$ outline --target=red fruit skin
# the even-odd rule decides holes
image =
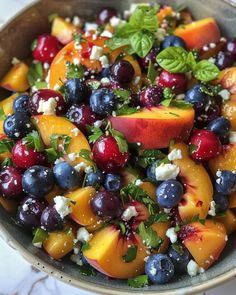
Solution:
[[[177,233],[179,238],[182,240],[184,240],[190,237],[191,235],[196,234],[196,228],[190,225],[184,225],[184,227],[183,225],[178,233]]]
[[[16,166],[21,167],[19,168],[27,169],[32,166],[36,165],[45,164],[46,162],[46,158],[44,153],[37,152],[35,149],[30,148],[25,145],[27,144],[22,141],[24,140],[19,140],[14,146],[12,150],[12,159]]]
[[[34,58],[35,59],[41,62],[50,63],[52,62],[54,58],[60,50],[61,48],[61,46],[57,39],[53,36],[45,34],[44,35],[40,35],[36,40],[36,47],[33,51],[32,53]]]
[[[40,100],[47,101],[51,98],[55,98],[57,102],[56,111],[56,115],[62,115],[66,113],[67,107],[66,103],[62,95],[58,92],[53,90],[47,89],[42,89],[33,93],[29,100],[29,110],[32,116],[33,115],[38,115],[43,114],[38,112],[39,104]]]
[[[0,176],[0,194],[4,197],[8,199],[15,199],[22,195],[23,194],[22,185],[22,176],[21,174],[16,168],[12,167],[8,166],[10,167],[3,168],[1,171]]]
[[[118,172],[116,171],[122,168],[123,168],[128,161],[129,159],[129,152],[121,153],[119,149],[118,145],[115,139],[110,135],[108,136],[103,136],[96,141],[93,147],[92,151],[93,155],[93,159],[101,170],[103,170],[107,172]]]
[[[223,150],[222,145],[218,137],[212,131],[204,130],[196,130],[192,135],[190,139],[190,144],[192,144],[196,146],[197,147],[195,151],[191,155],[194,160],[209,160],[216,157],[221,154]]]
[[[138,215],[132,218],[131,221],[132,221],[131,228],[134,230],[136,230],[141,222],[143,222],[147,221],[150,215],[148,210],[146,206],[144,204],[134,200],[133,200],[128,204],[127,204],[125,208],[128,208],[130,206],[134,206],[138,214]]]
[[[184,93],[187,89],[187,85],[188,81],[186,75],[181,73],[171,73],[167,71],[163,70],[160,75],[158,82],[158,86],[159,85],[163,87],[171,88],[174,92],[176,95]]]

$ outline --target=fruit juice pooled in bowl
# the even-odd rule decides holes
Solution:
[[[50,16],[51,34],[41,34],[32,43],[32,62],[21,61],[14,57],[12,67],[1,80],[0,86],[12,92],[10,96],[1,101],[0,148],[1,169],[0,174],[0,203],[15,218],[17,225],[23,228],[32,238],[33,245],[45,251],[52,259],[60,260],[67,256],[77,265],[80,272],[87,275],[103,274],[111,278],[127,280],[128,286],[137,288],[152,284],[165,284],[185,274],[192,276],[201,275],[218,260],[231,235],[236,229],[236,128],[236,40],[228,40],[221,36],[219,27],[213,18],[194,20],[189,10],[157,5],[138,4],[121,14],[111,7],[101,8],[92,24],[76,16],[70,21],[55,14]]]

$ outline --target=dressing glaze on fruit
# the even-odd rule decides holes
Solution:
[[[130,287],[138,288],[151,284],[164,284],[185,274],[192,276],[205,272],[220,256],[228,240],[228,236],[236,230],[236,69],[236,40],[227,40],[221,36],[220,29],[213,18],[194,20],[189,9],[175,10],[169,6],[138,4],[121,14],[112,7],[101,8],[93,23],[76,16],[72,19],[65,19],[55,14],[48,17],[52,24],[51,34],[42,34],[33,41],[31,62],[20,61],[15,56],[12,67],[0,82],[0,86],[8,90],[11,94],[0,102],[0,158],[1,162],[0,179],[0,204],[32,238],[32,243],[54,259],[60,260],[67,256],[78,265],[78,270],[85,275],[95,275],[99,272],[111,278],[127,280]]]

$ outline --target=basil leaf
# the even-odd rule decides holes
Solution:
[[[130,41],[129,38],[115,37],[114,37],[110,39],[105,42],[108,47],[112,50],[114,50],[121,47],[125,46],[130,45]]]
[[[115,36],[117,37],[128,38],[128,37],[136,32],[137,32],[137,27],[129,23],[126,23],[121,25],[116,29]]]
[[[131,93],[131,92],[127,90],[123,89],[116,89],[113,91],[116,96],[120,99],[122,99],[123,102],[128,102],[129,104],[130,100],[130,98],[129,100]]]
[[[153,64],[151,60],[149,62],[147,77],[152,83],[154,83],[158,74],[158,73]]]
[[[123,134],[118,131],[114,129],[110,129],[110,132],[111,134],[115,139],[119,148],[119,151],[122,153],[124,153],[128,151],[128,145],[126,140]]]
[[[150,215],[150,216],[146,222],[145,223],[146,226],[150,226],[155,223],[164,223],[168,221],[170,217],[169,216],[167,213],[163,212],[153,215]]]
[[[154,248],[159,248],[162,242],[162,240],[157,234],[151,227],[148,227],[146,228],[143,222],[141,222],[138,227],[139,234],[141,238],[144,242],[146,246]]]
[[[127,263],[131,262],[136,258],[138,247],[135,245],[130,245],[130,248],[129,246],[127,252],[123,257],[124,261]]]
[[[32,131],[32,132],[27,135],[27,136],[23,138],[23,141],[27,141],[26,142],[27,147],[32,148],[39,152],[45,151],[44,150],[44,145],[42,140],[38,132],[36,131]]]
[[[203,61],[198,62],[196,66],[193,69],[193,74],[195,78],[199,80],[204,82],[208,82],[214,80],[218,78],[220,71],[217,66],[210,62],[206,60],[201,60]]]
[[[189,72],[190,68],[187,62],[188,58],[188,53],[184,48],[180,47],[170,47],[165,49],[158,54],[156,59],[159,65],[164,69],[172,73],[184,73]]]
[[[141,31],[140,31],[136,33],[130,38],[131,46],[135,51],[137,55],[143,58],[148,54],[153,45],[154,41],[154,37],[152,34],[144,33]]]
[[[141,288],[148,285],[148,276],[146,275],[140,275],[134,278],[128,279],[128,281],[127,281],[129,286],[135,288]]]
[[[154,32],[157,30],[158,26],[158,20],[155,9],[153,7],[149,6],[138,6],[131,16],[129,22],[132,26],[140,29],[144,29],[150,31],[150,32]]]

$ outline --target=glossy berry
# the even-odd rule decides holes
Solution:
[[[23,191],[31,195],[36,198],[41,198],[45,196],[53,189],[54,183],[54,179],[53,172],[48,168],[43,166],[38,165],[34,166],[33,166],[25,171],[23,175],[22,181]]]
[[[107,68],[103,68],[100,73],[100,78],[110,78],[111,74],[111,71],[110,67],[105,67]]]
[[[105,7],[101,9],[97,14],[96,18],[96,22],[98,25],[102,25],[108,23],[112,17],[117,16],[118,14],[116,9],[111,7]]]
[[[171,88],[176,95],[181,94],[185,92],[187,88],[187,83],[188,81],[186,75],[182,73],[171,73],[167,71],[163,70],[160,75],[158,82],[158,85],[169,88]]]
[[[102,89],[94,90],[91,96],[90,97],[90,108],[91,106],[93,112],[97,114],[102,116],[106,116],[111,115],[114,110],[116,109],[117,99],[112,91],[106,88],[100,88]]]
[[[147,174],[147,178],[153,182],[156,183],[157,179],[156,181],[156,173],[155,175],[156,168],[158,164],[156,161],[154,162],[150,165],[148,167],[146,172]]]
[[[30,119],[26,114],[22,113],[16,113],[14,114],[9,116],[5,119],[4,124],[4,131],[8,138],[12,139],[12,140],[16,141],[26,136],[29,132],[33,130],[33,125]]]
[[[108,191],[115,192],[120,190],[121,186],[121,176],[116,174],[108,173],[105,178],[104,184],[104,188]]]
[[[0,173],[0,194],[4,197],[10,199],[12,199],[17,198],[21,196],[23,192],[22,189],[22,177],[21,173],[15,168],[10,166],[2,169]]]
[[[229,203],[228,196],[227,196],[224,194],[215,193],[213,197],[214,202],[215,200],[216,207],[216,211],[219,212],[223,212],[227,210],[229,206]]]
[[[199,112],[196,112],[195,117],[195,126],[200,129],[204,128],[212,121],[213,121],[219,117],[221,112],[221,109],[219,105],[214,102],[216,101],[214,101],[209,98],[209,99],[206,105],[205,109]]]
[[[185,273],[187,269],[187,266],[190,260],[191,260],[191,256],[188,250],[183,246],[179,245],[179,250],[181,251],[176,251],[174,247],[170,246],[167,254],[168,254],[174,265],[175,271],[175,272],[180,273]]]
[[[227,52],[221,52],[223,51],[219,52],[216,58],[216,62],[215,63],[217,67],[221,70],[231,67],[234,63],[236,59],[231,53]]]
[[[183,188],[180,182],[171,179],[163,182],[157,187],[156,194],[158,204],[163,208],[172,208],[177,205],[180,201],[183,195]]]
[[[73,104],[69,109],[67,112],[66,117],[78,127],[80,131],[84,132],[82,133],[87,133],[87,125],[93,125],[96,120],[96,116],[93,112],[90,106],[85,104],[79,105]]]
[[[130,83],[134,77],[135,72],[133,67],[128,61],[124,60],[119,60],[112,66],[111,71],[111,72],[113,79],[118,81],[118,82],[126,84],[126,83]]]
[[[35,59],[41,62],[50,63],[52,62],[54,58],[60,50],[61,48],[60,44],[57,39],[53,36],[44,34],[45,35],[41,35],[33,42],[32,47],[32,52],[34,59]]]
[[[151,282],[157,284],[164,284],[170,281],[174,275],[174,271],[175,271],[173,262],[172,261],[167,255],[163,254],[155,254],[150,256],[145,264],[145,272]]]
[[[155,47],[153,48],[149,51],[149,52],[144,58],[140,58],[139,61],[140,64],[143,69],[147,70],[149,66],[150,61],[154,66],[157,62],[156,61],[156,57],[158,54],[160,50],[160,48],[159,47]]]
[[[160,86],[149,86],[140,93],[140,99],[139,97],[140,102],[139,103],[141,107],[145,107],[149,108],[150,107],[159,105],[160,103],[163,99],[163,88]]]
[[[80,178],[79,172],[72,166],[66,162],[63,162],[56,164],[53,169],[54,177],[56,182],[58,186],[65,190],[73,190],[79,187],[81,179]]]
[[[231,125],[230,126],[230,121],[224,117],[220,117],[212,121],[208,124],[207,129],[214,132],[220,139],[220,140],[224,140],[229,134],[230,129]]]
[[[187,91],[185,98],[185,100],[189,103],[193,104],[195,110],[201,112],[205,107],[207,103],[208,98],[207,94],[206,94],[202,91],[203,87],[201,84],[198,84],[194,86],[194,87]]]
[[[190,139],[190,144],[196,146],[196,150],[192,153],[192,158],[195,160],[209,160],[216,157],[221,154],[222,150],[222,146],[220,141],[218,137],[216,136],[214,132],[207,130],[196,130],[192,135]]]
[[[229,53],[232,54],[232,57],[233,55],[236,60],[236,39],[231,39],[233,40],[229,40],[226,45],[224,51]]]
[[[93,172],[87,174],[85,182],[86,186],[91,186],[95,188],[99,188],[103,183],[105,178],[104,175],[100,170],[95,170],[97,171]]]
[[[66,109],[66,103],[63,97],[60,92],[48,89],[42,89],[33,93],[29,100],[28,106],[30,111],[31,115],[38,115],[43,113],[41,112],[40,111],[40,105],[43,102],[53,101],[55,103],[53,109],[52,107],[51,114],[57,113],[55,114],[57,115],[61,115],[65,113]],[[48,105],[47,109],[51,107],[49,106]]]
[[[56,210],[53,204],[47,206],[42,213],[41,217],[40,222],[42,228],[49,232],[63,229],[63,227],[64,221]]]
[[[236,174],[231,171],[227,170],[224,170],[219,172],[218,171],[217,176],[218,178],[216,179],[215,188],[216,192],[217,192],[221,194],[228,195],[232,193],[236,188]]]
[[[29,114],[28,106],[28,102],[30,97],[31,96],[24,94],[17,96],[13,103],[13,109],[15,113],[17,112],[26,113],[24,114]]]
[[[31,197],[26,197],[22,202],[18,209],[17,216],[17,220],[20,224],[24,226],[24,229],[32,230],[35,228],[40,227],[40,220],[42,213],[46,207],[46,202],[43,200],[35,199]]]
[[[64,85],[65,91],[65,100],[70,104],[78,104],[84,102],[89,98],[90,92],[89,88],[83,80],[78,78],[74,78],[74,79],[67,80]]]
[[[46,158],[44,153],[40,152],[38,152],[34,149],[27,146],[27,142],[23,140],[19,140],[14,146],[12,150],[12,159],[15,164],[16,165],[21,168],[26,169],[34,165],[44,164],[46,162]]]
[[[125,153],[120,152],[118,145],[114,137],[110,136],[103,136],[97,140],[94,145],[92,150],[93,154],[93,159],[101,170],[103,170],[107,172],[117,172],[117,171],[125,166],[129,159],[129,153],[127,152],[123,152]]]
[[[180,47],[185,48],[187,47],[185,41],[181,38],[177,36],[173,35],[169,35],[171,36],[167,36],[164,40],[162,44],[162,48],[165,49],[169,47]]]
[[[102,218],[117,218],[121,215],[123,211],[122,204],[120,199],[117,195],[112,192],[104,191],[100,192],[98,192],[92,199],[90,205],[91,203],[91,207],[94,214]]]

